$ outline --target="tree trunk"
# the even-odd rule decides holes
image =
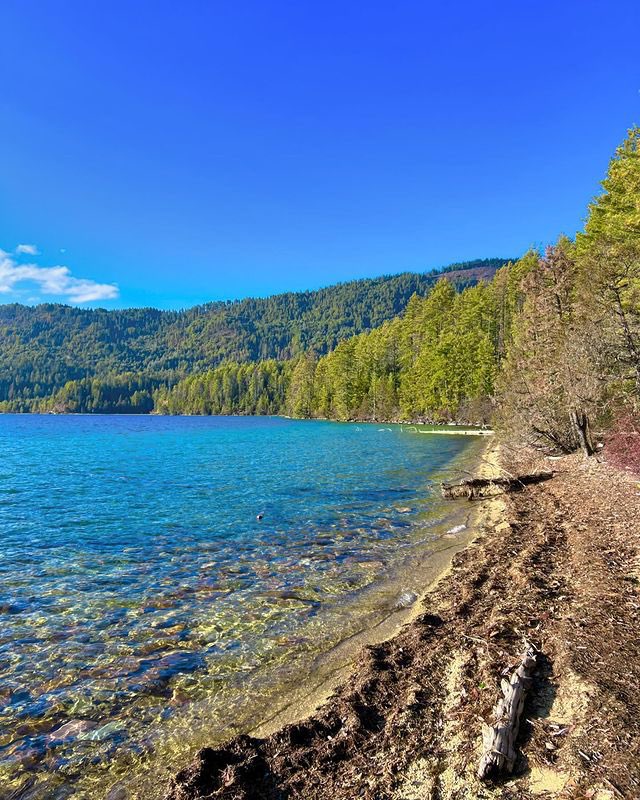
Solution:
[[[583,452],[587,456],[592,456],[594,452],[590,434],[588,417],[584,411],[573,410],[570,415],[571,421],[579,444]]]
[[[448,499],[466,498],[470,500],[483,496],[486,490],[490,492],[496,489],[506,492],[518,491],[527,486],[532,485],[551,479],[555,474],[551,471],[540,471],[535,473],[520,475],[514,477],[478,478],[472,478],[456,483],[441,483],[441,490],[443,498]]]

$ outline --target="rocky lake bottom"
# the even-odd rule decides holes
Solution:
[[[409,606],[422,589],[434,551],[444,551],[465,529],[459,505],[448,506],[440,499],[437,485],[477,457],[482,446],[476,437],[420,436],[401,426],[294,421],[275,418],[118,417],[1,415],[0,522],[0,675],[0,785],[7,795],[27,800],[110,797],[114,800],[142,797],[201,747],[255,727],[281,705],[284,687],[298,685],[301,677],[326,669],[328,655],[339,643]]]

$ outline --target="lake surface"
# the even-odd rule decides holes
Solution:
[[[392,615],[398,591],[423,589],[419,568],[449,528],[460,522],[460,505],[445,505],[432,487],[478,455],[482,444],[474,437],[418,435],[398,426],[296,421],[274,418],[0,415],[0,797],[39,798],[130,798],[147,796],[200,747],[252,727],[274,710],[286,686],[311,673],[342,640]]]

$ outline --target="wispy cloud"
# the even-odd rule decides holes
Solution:
[[[38,249],[35,245],[31,244],[20,244],[16,247],[15,252],[16,254],[21,255],[21,254],[34,256],[39,255]]]
[[[4,294],[18,292],[25,285],[32,291],[35,284],[42,299],[54,297],[73,303],[85,303],[118,298],[119,294],[118,285],[100,283],[87,279],[73,277],[68,266],[41,266],[34,263],[23,263],[15,256],[28,255],[37,255],[38,251],[35,245],[20,244],[12,254],[0,249],[0,293]]]

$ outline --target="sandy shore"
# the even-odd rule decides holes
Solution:
[[[503,509],[502,498],[494,498],[481,505],[465,507],[467,522],[465,530],[454,534],[445,534],[441,542],[432,550],[425,552],[426,561],[418,566],[426,586],[417,601],[408,608],[393,613],[373,627],[369,627],[343,641],[329,652],[322,655],[312,674],[303,676],[298,686],[289,688],[286,701],[274,709],[274,713],[247,732],[252,736],[265,737],[277,732],[284,725],[293,723],[312,715],[327,701],[338,686],[348,679],[364,647],[389,641],[424,612],[426,599],[437,590],[437,586],[451,571],[453,558],[470,544],[480,530],[498,520]],[[477,473],[490,478],[501,473],[498,463],[499,448],[489,443],[481,454]]]
[[[490,436],[494,435],[494,431],[488,430],[478,430],[461,428],[460,430],[451,429],[443,430],[424,430],[418,429],[417,432],[421,434],[448,435],[477,436]]]
[[[363,649],[341,684],[319,709],[302,720],[276,728],[283,720],[274,719],[262,737],[239,736],[218,750],[206,748],[171,783],[165,796],[171,800],[311,798],[397,800],[501,798],[595,798],[599,800],[640,797],[639,631],[640,627],[640,489],[637,480],[595,461],[571,457],[552,462],[556,478],[522,492],[475,505],[479,512],[474,542],[454,557],[451,569],[426,592],[421,611],[391,639]],[[499,692],[500,675],[517,660],[525,636],[542,650],[526,708],[513,778],[495,785],[480,784],[475,775],[481,748],[481,719],[488,719]],[[497,469],[495,448],[482,463],[486,475]]]

